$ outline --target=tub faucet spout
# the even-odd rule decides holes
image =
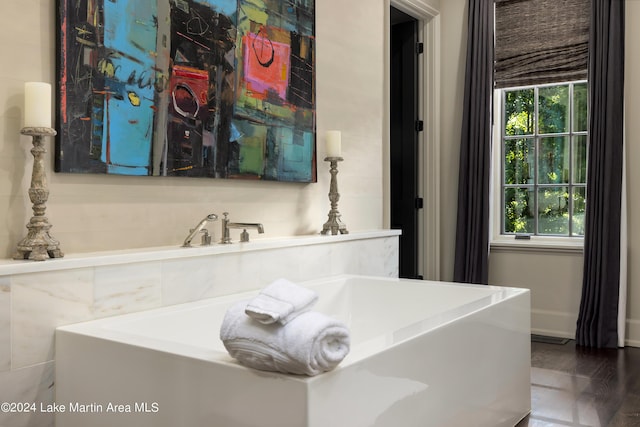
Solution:
[[[233,222],[229,221],[227,212],[222,213],[224,217],[222,220],[222,236],[220,242],[222,244],[228,244],[232,243],[230,236],[229,229],[234,228],[243,229],[243,232],[241,234],[241,242],[249,242],[249,235],[246,229],[249,228],[255,228],[260,234],[264,233],[264,226],[260,223],[255,223]]]
[[[189,235],[185,239],[183,243],[182,247],[191,247],[191,242],[194,237],[203,230],[204,227],[208,222],[217,220],[218,216],[212,213],[208,215],[202,220],[198,224],[194,229],[191,229]],[[208,233],[206,233],[204,237],[208,237]],[[210,243],[210,236],[209,238],[209,245]],[[207,239],[203,239],[203,242]]]

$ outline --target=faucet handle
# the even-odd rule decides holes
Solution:
[[[229,213],[227,212],[223,212],[224,219],[227,220],[228,218]]]
[[[203,234],[201,238],[201,245],[203,246],[207,246],[211,245],[212,237],[208,230],[206,229],[202,229],[201,231]]]
[[[201,244],[202,246],[206,246],[211,245],[212,238],[210,233],[209,233],[208,229],[204,228],[200,230],[199,229],[199,233],[202,233],[201,240]],[[195,229],[190,229],[190,233],[194,233]]]

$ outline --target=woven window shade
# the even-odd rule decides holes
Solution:
[[[587,78],[587,70],[590,12],[590,0],[495,0],[495,88],[502,88],[578,80]]]

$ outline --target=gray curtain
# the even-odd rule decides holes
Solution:
[[[489,226],[489,201],[491,140],[494,44],[493,39],[494,7],[493,0],[469,0],[466,69],[459,168],[457,223],[454,269],[454,281],[469,283],[488,283]]]
[[[617,323],[620,276],[620,246],[624,120],[624,35],[625,29],[624,0],[592,0],[588,77],[589,81],[589,110],[590,114],[586,217],[582,298],[576,332],[576,343],[581,346],[596,347],[617,347],[618,337]]]

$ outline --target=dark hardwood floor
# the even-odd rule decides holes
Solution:
[[[633,348],[598,350],[576,347],[574,340],[562,345],[532,342],[532,368],[531,377],[532,413],[515,427],[562,427],[566,426],[585,427],[640,427],[640,348]]]

